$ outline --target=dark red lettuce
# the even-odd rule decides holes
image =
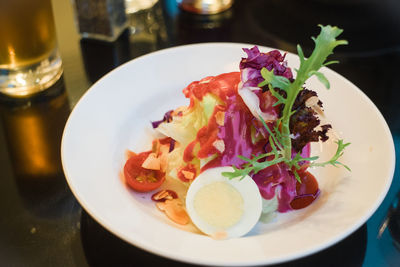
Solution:
[[[332,126],[329,124],[322,125],[319,130],[314,130],[320,123],[316,112],[311,108],[306,106],[305,103],[310,97],[317,96],[317,92],[307,89],[303,89],[298,95],[293,106],[292,110],[296,112],[291,116],[290,121],[290,131],[295,137],[292,141],[293,149],[297,152],[301,151],[305,145],[311,142],[324,141],[328,140],[327,132]],[[321,109],[322,107],[322,102],[319,100],[318,104]]]

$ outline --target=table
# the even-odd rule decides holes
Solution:
[[[116,42],[110,43],[80,39],[74,24],[73,10],[69,0],[54,0],[53,4],[59,45],[64,65],[64,74],[61,80],[44,93],[30,99],[16,101],[0,97],[0,165],[1,169],[0,188],[0,265],[5,266],[133,266],[137,265],[184,266],[188,265],[152,255],[128,244],[108,232],[82,209],[67,186],[60,161],[60,145],[63,128],[70,112],[79,99],[92,84],[109,71],[129,60],[152,51],[179,45],[202,42],[241,42],[273,47],[294,52],[296,43],[301,43],[306,53],[313,47],[309,37],[318,33],[317,23],[337,25],[345,29],[343,36],[351,45],[337,48],[335,55],[342,63],[330,67],[352,81],[372,99],[387,120],[395,142],[396,149],[400,152],[400,118],[398,77],[400,68],[400,3],[395,0],[367,1],[285,0],[236,0],[234,6],[227,11],[217,15],[203,16],[183,12],[178,8],[175,0],[162,0],[140,17],[146,18],[146,29],[136,25],[134,17],[130,22],[130,30],[125,31]],[[356,232],[334,246],[314,255],[282,265],[287,266],[400,266],[400,253],[396,247],[395,236],[399,237],[400,213],[396,208],[396,194],[400,190],[399,167],[397,163],[393,183],[385,200],[373,216]],[[386,216],[397,213],[397,217],[385,221]]]

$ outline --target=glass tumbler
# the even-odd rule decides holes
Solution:
[[[62,73],[62,61],[58,52],[51,0],[0,0],[0,93],[13,97],[26,97],[48,88],[56,82],[60,77]]]

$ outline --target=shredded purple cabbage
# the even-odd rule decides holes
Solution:
[[[290,204],[294,199],[306,196],[298,196],[296,189],[296,180],[293,174],[285,163],[281,163],[266,168],[260,171],[256,174],[251,175],[253,179],[259,188],[262,197],[266,199],[272,199],[277,193],[278,205],[278,212],[286,212],[293,209]],[[303,149],[301,153],[302,157],[310,157],[310,144],[307,144]],[[296,152],[292,154],[295,156]]]
[[[287,65],[286,61],[284,61],[286,54],[282,55],[278,50],[273,50],[267,53],[261,53],[256,45],[250,49],[245,48],[242,50],[247,53],[248,58],[242,58],[241,63],[240,61],[241,78],[244,87],[257,87],[260,82],[264,81],[264,79],[261,75],[260,71],[264,67],[270,70],[274,69],[274,74],[277,75],[283,76],[289,79],[293,79],[293,75],[290,68]]]
[[[174,150],[176,141],[175,140],[171,138],[169,150],[169,152],[172,152]]]
[[[264,145],[268,141],[264,138],[254,144],[253,144],[251,136],[251,128],[253,124],[253,115],[245,109],[245,106],[238,95],[234,95],[227,98],[226,104],[227,108],[225,111],[225,120],[223,126],[219,126],[218,139],[223,140],[225,147],[225,149],[220,156],[209,162],[201,169],[203,170],[214,167],[227,166],[234,166],[239,168],[246,162],[237,156],[241,155],[245,157],[250,157],[255,154],[256,155],[264,152]],[[256,126],[261,129],[262,126]]]
[[[278,212],[284,212],[292,210],[290,204],[297,194],[296,191],[296,180],[293,175],[288,169],[286,163],[279,163],[266,168],[253,175],[253,179],[258,186],[262,197],[266,199],[272,199],[277,193],[278,205]]]
[[[172,121],[172,114],[173,110],[168,110],[170,111],[167,111],[164,115],[162,120],[151,122],[153,128],[157,128],[162,122],[168,122]]]

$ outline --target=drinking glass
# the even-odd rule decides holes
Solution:
[[[209,15],[210,14],[216,14],[224,11],[230,8],[233,4],[234,0],[177,0],[178,3],[182,9],[193,13]]]
[[[0,0],[0,93],[13,97],[26,97],[43,90],[54,84],[60,77],[62,73],[62,63],[57,46],[55,28],[51,3],[51,0]]]

